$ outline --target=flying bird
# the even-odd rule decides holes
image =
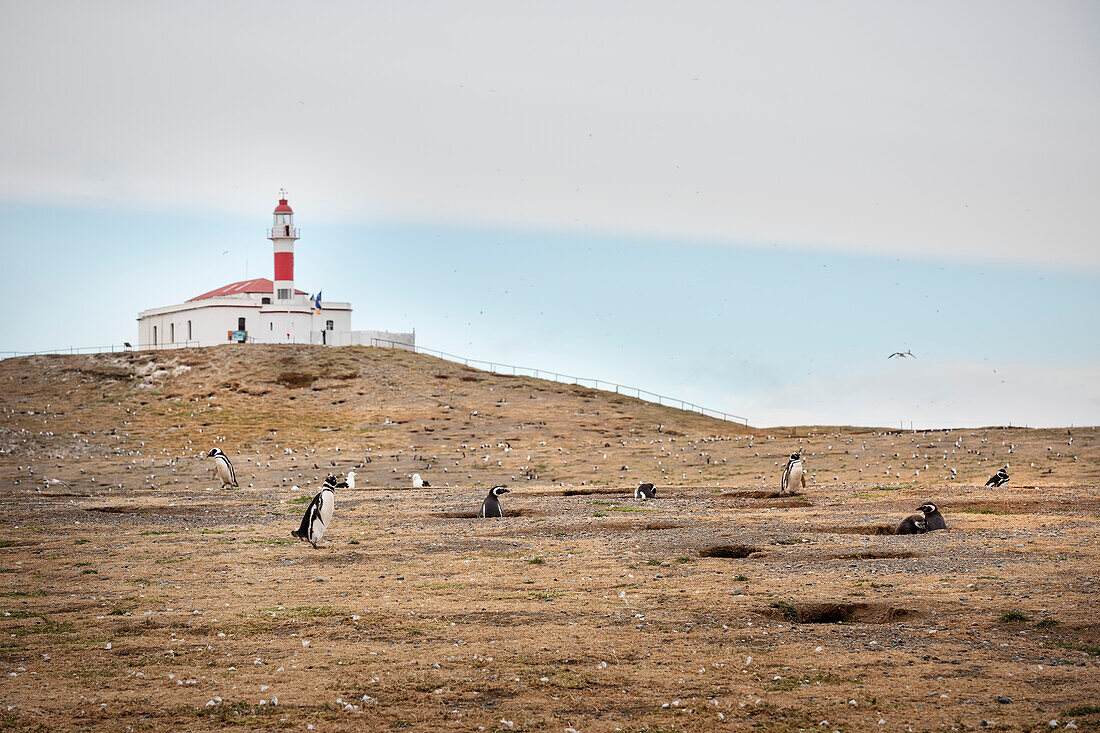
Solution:
[[[897,357],[906,358],[910,357],[915,358],[910,349],[909,351],[903,352],[895,352],[889,355],[887,359]]]

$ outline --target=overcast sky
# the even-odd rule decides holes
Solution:
[[[263,232],[279,186],[287,186],[304,233],[299,252],[355,260],[361,271],[299,255],[300,286],[354,302],[356,328],[417,327],[421,342],[492,358],[510,358],[665,389],[766,422],[907,420],[930,400],[944,408],[926,419],[963,424],[990,422],[1100,422],[1095,318],[1100,308],[1100,50],[1100,5],[1068,2],[758,3],[395,3],[57,3],[0,1],[0,211],[8,225],[0,245],[16,255],[19,278],[1,297],[10,314],[48,291],[50,321],[29,330],[14,316],[0,327],[0,349],[31,349],[134,336],[133,315],[241,278],[247,252],[254,275],[268,276]],[[572,301],[528,313],[526,294],[570,282],[635,294],[598,309],[600,320],[576,306],[591,293],[568,286]],[[807,355],[775,329],[815,329],[823,301],[841,309],[842,328]],[[897,343],[928,359],[902,383],[870,358]],[[668,321],[663,339],[632,325],[645,298],[659,298]],[[451,300],[386,293],[385,267],[396,279],[420,269],[419,286]],[[57,293],[55,282],[79,282],[93,267],[104,267],[102,289]],[[991,358],[1020,377],[1014,392],[980,376]],[[894,304],[898,318],[867,335],[859,314]],[[921,302],[954,302],[951,322],[925,319]],[[434,267],[459,244],[480,261]],[[692,273],[726,274],[702,300]],[[493,313],[492,323],[450,320],[449,310]],[[508,301],[503,283],[522,280],[530,287]],[[760,327],[731,336],[730,324],[752,320]],[[692,336],[662,351],[672,330]],[[919,391],[910,403],[893,404],[898,391]],[[531,274],[555,264],[556,283]],[[724,286],[753,297],[731,299]]]

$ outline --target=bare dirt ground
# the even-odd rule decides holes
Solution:
[[[401,351],[251,346],[125,355],[21,358],[0,362],[0,631],[0,730],[202,730],[217,729],[598,731],[811,730],[1035,730],[1100,728],[1100,630],[1096,618],[1100,561],[1100,466],[1095,428],[1036,430],[997,428],[906,433],[847,427],[745,428],[581,387],[493,375]],[[336,516],[320,550],[292,540],[290,532],[326,473],[360,472],[358,488],[338,493]],[[940,504],[950,528],[928,535],[896,537],[884,533],[926,499]],[[775,496],[785,455],[801,445],[814,479],[798,496]],[[241,487],[221,490],[202,455],[217,444],[233,459]],[[471,518],[492,484],[508,484],[504,520]],[[658,500],[640,503],[628,497],[642,480],[658,484]],[[980,485],[1006,462],[1013,480],[998,490]],[[411,489],[414,471],[431,482],[431,488]]]

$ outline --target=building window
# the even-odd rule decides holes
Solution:
[[[187,322],[187,340],[190,342],[192,339],[192,323],[189,319]]]
[[[171,343],[175,343],[174,324],[173,322],[171,325],[170,323],[170,337],[169,342]]]
[[[237,321],[237,331],[245,331],[246,329],[245,324],[247,320],[243,317],[239,317]]]
[[[273,331],[273,322],[269,322],[269,331]]]
[[[283,300],[289,300],[291,297],[291,289],[279,289],[277,293],[278,299]]]
[[[156,327],[154,324],[152,333],[153,339],[152,337],[152,342],[154,346],[157,345],[157,326]]]
[[[326,323],[326,330],[334,330],[334,321],[332,320],[327,320]]]
[[[271,298],[269,297],[262,297],[261,302],[264,305],[271,304]]]

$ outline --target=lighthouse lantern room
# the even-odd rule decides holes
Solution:
[[[316,297],[294,288],[294,246],[300,231],[294,226],[294,214],[285,191],[281,191],[268,235],[273,245],[274,259],[273,279],[257,278],[229,284],[199,295],[181,304],[150,309],[141,312],[138,317],[138,348],[154,348],[188,346],[206,346],[229,342],[244,343],[284,343],[338,345],[414,345],[414,334],[379,331],[352,331],[350,327],[351,305],[345,302],[321,301],[319,291]]]

